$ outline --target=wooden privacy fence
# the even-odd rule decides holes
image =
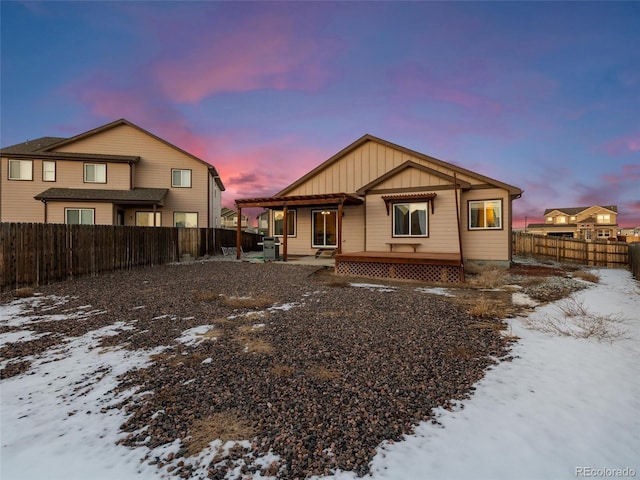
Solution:
[[[638,280],[640,280],[640,242],[636,242],[638,243],[633,243],[629,245],[629,263],[633,277]]]
[[[562,237],[546,236],[514,232],[513,237],[513,255],[530,256],[565,263],[574,263],[592,266],[602,266],[628,268],[629,264],[629,243],[605,241],[588,241]]]
[[[184,254],[196,257],[221,254],[221,246],[235,246],[236,230],[198,228],[190,229],[170,227],[150,227],[16,223],[0,223],[0,291],[42,285],[58,280],[141,266],[151,266],[179,261]],[[242,245],[244,251],[258,250],[260,235],[243,232]]]

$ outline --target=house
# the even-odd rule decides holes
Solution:
[[[508,267],[511,259],[511,233],[512,201],[522,195],[522,189],[367,134],[348,146],[272,197],[235,200],[237,209],[261,207],[270,209],[269,234],[280,238],[283,260],[290,255],[335,255],[337,272],[370,276],[457,281],[461,279],[463,262],[491,263]]]
[[[221,208],[221,224],[222,228],[231,229],[236,229],[237,226],[238,216],[237,212],[233,210],[226,207]],[[242,214],[241,225],[242,230],[246,230],[248,225],[248,217]]]
[[[265,236],[269,234],[269,211],[265,210],[256,217],[257,225],[257,233],[261,235]]]
[[[545,222],[528,224],[526,229],[527,233],[549,236],[559,236],[587,240],[599,240],[616,239],[619,228],[617,224],[618,209],[616,205],[604,206],[595,205],[587,207],[551,208],[544,211]]]
[[[221,193],[225,188],[216,170],[212,165],[132,123],[121,119],[70,138],[45,137],[1,149],[0,182],[0,222],[19,222],[193,227],[220,227]]]

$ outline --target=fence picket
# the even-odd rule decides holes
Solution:
[[[544,236],[517,232],[513,233],[513,250],[514,254],[558,261],[564,263],[575,263],[593,266],[626,267],[630,264],[629,256],[630,244],[623,242],[597,241],[588,241],[569,238]]]
[[[145,227],[98,225],[37,224],[17,223],[0,223],[0,292],[22,287],[44,285],[53,281],[74,278],[83,275],[97,275],[104,272],[141,266],[152,266],[179,261],[182,254],[189,254],[194,258],[221,253],[220,246],[235,246],[236,230],[210,229],[187,229],[171,227]],[[242,246],[245,251],[257,250],[261,235],[242,232]]]

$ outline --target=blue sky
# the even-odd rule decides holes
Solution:
[[[367,132],[368,133],[517,186],[526,192],[514,205],[514,227],[541,220],[545,208],[613,204],[618,206],[621,226],[640,226],[640,2],[21,2],[1,1],[0,145],[6,146],[42,136],[70,136],[123,117],[216,165],[227,187],[224,202],[231,207],[234,198],[272,195]]]

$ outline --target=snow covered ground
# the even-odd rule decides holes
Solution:
[[[556,335],[529,329],[524,325],[564,315],[555,304],[537,308],[528,318],[509,319],[511,334],[521,338],[513,348],[513,361],[496,364],[476,386],[474,396],[452,411],[438,410],[436,423],[423,423],[403,441],[380,446],[371,466],[373,479],[567,479],[579,477],[640,477],[640,284],[625,270],[597,269],[601,282],[572,296],[590,312],[617,318],[616,327],[625,330],[624,338],[605,340]],[[146,447],[131,449],[116,445],[125,416],[119,409],[110,408],[129,395],[139,395],[143,392],[114,392],[119,373],[144,366],[155,351],[132,352],[114,348],[96,348],[100,338],[128,327],[117,322],[109,327],[95,330],[55,348],[34,361],[29,372],[0,381],[0,476],[1,480],[58,479],[139,479],[168,478],[168,473],[142,460],[151,453]],[[19,325],[25,330],[0,335],[1,342],[22,341],[35,338],[29,329],[28,305],[38,297],[0,306],[0,325]],[[337,472],[336,480],[357,478],[352,472]],[[177,450],[177,445],[170,445],[150,456]],[[187,340],[199,332],[186,332]]]

